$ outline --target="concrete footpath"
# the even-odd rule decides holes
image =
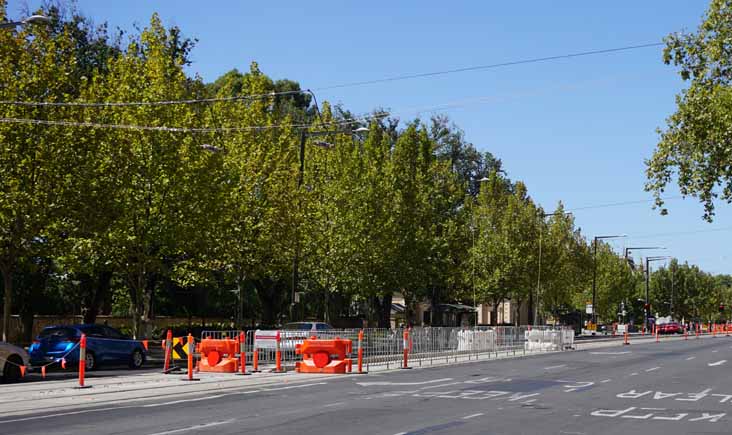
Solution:
[[[171,402],[178,401],[195,400],[196,396],[205,395],[209,396],[227,392],[252,390],[259,391],[287,388],[297,388],[298,384],[317,382],[325,378],[333,378],[334,375],[300,374],[295,372],[277,373],[255,373],[245,376],[230,374],[196,373],[194,377],[199,380],[189,382],[184,372],[167,375],[159,372],[134,373],[128,372],[116,372],[111,376],[94,376],[87,379],[85,384],[91,388],[79,389],[77,379],[45,380],[0,386],[0,415],[21,415],[104,405],[137,403],[168,398]],[[648,347],[655,345],[655,337],[636,337],[631,338],[631,346],[624,346],[623,338],[576,342],[576,350],[584,350],[617,347],[634,348],[639,346]],[[548,354],[543,352],[527,354],[517,353],[513,355],[509,353],[496,358],[478,360],[489,364],[493,361],[512,359],[529,358]],[[662,342],[685,340],[681,337],[661,337]],[[700,339],[689,336],[688,340],[710,340],[710,335]],[[476,360],[460,359],[458,363],[475,363]],[[371,375],[353,374],[348,376],[367,378]],[[456,364],[451,358],[449,362],[435,366]],[[553,352],[570,355],[573,351]],[[389,370],[380,372],[387,375]]]

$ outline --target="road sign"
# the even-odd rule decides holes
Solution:
[[[586,307],[586,314],[593,314],[593,305],[591,304],[587,304]]]
[[[187,339],[184,337],[180,337],[176,338],[173,338],[173,345],[172,347],[173,359],[187,359],[188,354],[187,353],[187,346],[185,346]]]

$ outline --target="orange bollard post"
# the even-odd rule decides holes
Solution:
[[[86,353],[86,349],[87,341],[86,334],[82,333],[79,346],[80,346],[79,363],[79,389],[89,388],[90,386],[85,385]]]
[[[362,328],[359,332],[358,337],[358,347],[357,356],[358,360],[357,365],[358,369],[358,373],[365,373],[363,370],[363,350],[362,345],[364,334],[364,332]]]
[[[191,333],[189,333],[187,339],[187,362],[188,364],[187,377],[182,380],[189,381],[198,381],[199,379],[193,377],[194,365],[194,361],[193,361],[195,349],[195,343]]]
[[[246,337],[244,332],[242,331],[239,336],[239,345],[240,361],[239,359],[240,368],[239,375],[251,375],[246,370]]]
[[[278,373],[282,372],[281,357],[282,359],[281,346],[281,337],[279,329],[276,334],[276,341],[275,364],[275,372]]]
[[[45,366],[41,366],[41,373],[42,379],[45,379],[46,377],[46,366],[44,365]]]
[[[143,340],[142,339],[142,343],[144,348],[146,352],[149,351],[148,344],[149,346],[149,343],[147,339]]]
[[[26,367],[25,365],[21,365],[19,366],[21,374],[21,378],[24,378],[26,373]]]
[[[252,372],[254,373],[258,373],[260,372],[258,368],[258,350],[255,348],[253,351],[253,358],[252,363],[253,367]]]
[[[172,334],[172,330],[169,329],[166,334],[166,338],[164,341],[165,348],[164,363],[164,369],[163,373],[167,374],[170,370],[170,365],[172,354],[172,343],[173,339]]]
[[[408,365],[409,343],[409,329],[405,329],[403,333],[403,364],[402,369],[412,369]]]

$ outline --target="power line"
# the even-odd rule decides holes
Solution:
[[[373,84],[406,80],[444,75],[464,72],[493,69],[502,67],[543,62],[555,60],[612,53],[666,45],[662,42],[652,43],[605,49],[551,56],[498,63],[460,68],[447,70],[396,76],[379,79],[354,82],[316,88],[315,90],[319,91],[361,86]]]
[[[637,239],[650,238],[663,237],[683,235],[690,235],[703,233],[724,232],[728,231],[732,231],[732,226],[730,227],[723,227],[711,229],[701,230],[684,231],[650,234],[641,235],[637,236],[630,236],[629,239]]]
[[[591,206],[587,206],[579,207],[567,210],[567,212],[572,212],[586,210],[603,208],[616,207],[628,205],[644,204],[656,201],[653,199],[649,199],[647,200],[642,200],[628,201],[612,203],[602,204]],[[673,196],[661,198],[665,201],[670,200],[682,199],[685,197],[678,195],[680,196]]]
[[[379,79],[345,83],[315,88],[314,91],[320,91],[362,86],[366,85],[445,75],[457,73],[492,69],[504,67],[580,57],[620,52],[665,45],[661,42],[652,43],[573,53],[544,57],[527,59],[446,70],[395,76]],[[269,98],[277,96],[313,93],[310,89],[286,91],[228,97],[160,101],[116,102],[44,102],[22,101],[0,101],[0,105],[7,105],[33,107],[125,107],[148,106],[183,105],[223,102],[242,101]]]

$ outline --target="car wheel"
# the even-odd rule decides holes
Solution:
[[[21,359],[17,355],[13,355],[8,358],[3,371],[3,375],[2,379],[4,383],[13,383],[18,382],[21,378],[21,371],[20,367],[23,363]]]
[[[96,369],[97,367],[96,359],[95,355],[91,352],[87,351],[86,355],[85,356],[85,368],[87,371],[91,371]]]
[[[141,368],[145,360],[144,356],[141,350],[137,349],[131,354],[130,361],[129,365],[131,369],[137,369]]]

